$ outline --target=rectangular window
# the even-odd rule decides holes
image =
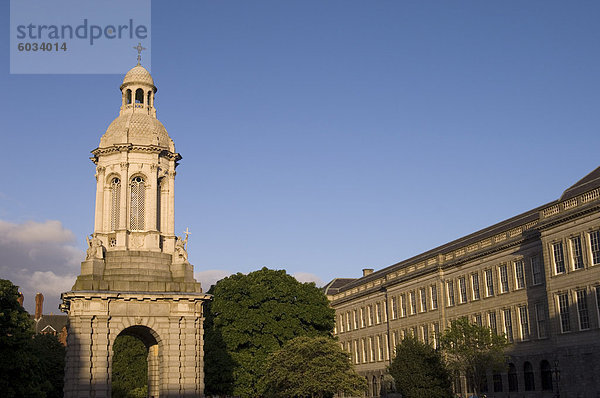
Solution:
[[[595,289],[596,304],[596,308],[598,313],[598,319],[600,319],[600,286],[596,286]]]
[[[449,306],[453,306],[455,305],[454,288],[453,281],[447,281],[446,283],[447,297],[447,305]]]
[[[538,285],[542,283],[542,272],[540,259],[539,255],[531,258],[532,281],[533,285]]]
[[[589,234],[590,238],[590,246],[592,257],[591,255],[593,265],[597,265],[600,264],[600,230],[593,232]]]
[[[339,319],[338,323],[339,327],[339,331],[340,333],[344,332],[344,322],[343,315],[339,315]]]
[[[381,309],[381,305],[379,302],[375,304],[376,314],[376,323],[378,324],[382,322],[382,314]]]
[[[565,272],[564,258],[562,242],[560,242],[553,245],[553,256],[555,268],[555,272],[556,274],[560,274]]]
[[[500,291],[501,293],[505,293],[509,291],[508,273],[507,266],[506,264],[503,264],[499,266],[500,283]]]
[[[370,356],[370,361],[373,362],[375,361],[376,357],[376,350],[375,343],[373,339],[373,337],[369,337]]]
[[[504,330],[506,337],[507,338],[509,342],[513,342],[513,334],[512,323],[511,310],[506,308],[503,312],[504,318]]]
[[[367,327],[366,326],[366,311],[365,307],[363,307],[360,309],[361,323],[361,328]]]
[[[466,282],[465,277],[460,277],[458,280],[460,295],[460,302],[462,303],[466,303],[467,301],[467,297]]]
[[[474,321],[477,326],[481,327],[482,325],[482,318],[481,314],[475,314],[474,317]]]
[[[395,358],[396,352],[396,348],[398,344],[398,331],[394,331],[392,335],[392,348],[393,346],[392,353]]]
[[[488,313],[488,320],[489,326],[492,331],[494,334],[498,334],[497,327],[496,317],[496,313],[492,311]]]
[[[407,309],[406,296],[403,292],[400,297],[401,307],[401,315],[402,317],[406,317],[407,313]]]
[[[410,301],[411,315],[413,315],[417,313],[417,307],[416,300],[416,296],[414,291],[412,291],[409,293]]]
[[[440,341],[439,343],[440,334],[440,330],[438,321],[433,323],[434,343],[434,348],[437,349],[440,347]]]
[[[374,314],[373,307],[374,306],[370,305],[367,307],[368,313],[368,326],[372,326],[374,323]]]
[[[573,269],[580,269],[584,268],[583,255],[580,236],[577,236],[570,239],[572,255]]]
[[[411,333],[413,338],[418,338],[417,329],[416,325],[415,327],[414,325],[411,329]]]
[[[589,314],[588,309],[587,298],[587,294],[585,290],[578,290],[576,294],[579,325],[580,330],[585,330],[590,328]]]
[[[361,340],[362,350],[362,362],[364,363],[368,362],[367,351],[368,350],[367,343],[365,339],[363,339]]]
[[[391,301],[392,313],[392,319],[397,319],[398,317],[398,312],[397,299],[396,297],[392,297]]]
[[[486,296],[489,297],[494,296],[494,288],[493,277],[493,273],[491,269],[487,269],[489,270],[485,270],[486,288]]]
[[[349,312],[346,313],[347,331],[351,331],[352,329],[352,320],[351,313]]]
[[[473,300],[479,300],[480,298],[479,276],[479,275],[480,274],[475,273],[471,275],[471,279],[473,295]]]
[[[516,289],[523,289],[526,285],[525,281],[524,264],[522,260],[519,260],[514,262],[515,274],[515,281]]]
[[[423,343],[425,344],[429,344],[429,330],[428,325],[423,325],[422,327]]]
[[[357,310],[353,310],[353,325],[355,330],[359,328],[359,323],[358,312]]]
[[[432,309],[437,309],[438,307],[438,302],[437,287],[435,284],[430,286],[431,300],[431,305]]]
[[[563,333],[571,331],[570,325],[569,302],[568,297],[568,293],[562,293],[557,296],[559,310],[561,329]]]
[[[520,325],[521,339],[524,340],[528,340],[530,337],[530,333],[528,315],[527,307],[526,306],[523,306],[519,307],[519,317]]]
[[[541,303],[537,303],[536,302],[535,307],[537,326],[537,330],[538,338],[544,338],[547,336],[546,327],[546,313],[545,306]]]
[[[381,336],[377,336],[378,354],[378,360],[381,361],[384,359],[384,351],[383,342]]]
[[[355,364],[359,364],[361,362],[360,357],[360,352],[359,341],[355,339],[354,344],[355,360]]]
[[[427,299],[426,288],[421,288],[420,291],[421,310],[423,312],[427,311]]]

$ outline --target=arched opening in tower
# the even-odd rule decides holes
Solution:
[[[116,398],[145,397],[159,397],[159,344],[152,330],[144,326],[132,326],[122,331],[117,337],[113,345],[111,388],[111,397]]]
[[[135,102],[140,104],[144,102],[144,91],[140,88],[136,90],[135,97]]]

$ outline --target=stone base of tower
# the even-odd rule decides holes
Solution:
[[[202,302],[211,299],[210,295],[199,293],[166,292],[162,293],[151,292],[72,291],[62,295],[64,309],[69,316],[64,393],[65,398],[111,397],[111,387],[113,347],[116,337],[122,334],[135,336],[145,343],[148,350],[148,397],[203,397],[204,386],[203,361],[203,321]]]

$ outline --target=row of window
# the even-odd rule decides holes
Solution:
[[[538,386],[538,390],[549,391],[553,390],[553,385],[552,370],[550,364],[547,360],[541,360],[539,366],[539,379],[541,382],[541,386]],[[526,361],[523,365],[523,371],[524,391],[536,391],[536,385],[535,381],[534,368],[530,361]],[[517,370],[517,366],[513,363],[509,363],[507,372],[508,392],[515,392],[522,391],[519,385]],[[505,391],[502,376],[499,372],[492,375],[492,384],[493,392],[501,392]],[[486,376],[482,382],[479,390],[483,393],[489,392],[488,380]],[[455,391],[460,393],[460,382],[455,383]],[[468,386],[467,389],[473,391],[472,386]]]
[[[439,348],[440,325],[437,321],[431,324],[426,324],[405,329],[394,330],[389,337],[389,342],[387,333],[365,337],[341,343],[342,348],[351,354],[353,363],[357,364],[388,360],[390,359],[390,353],[389,348],[391,344],[393,350],[392,357],[395,356],[395,348],[405,337],[409,335],[418,339],[425,344],[432,344],[434,348]]]
[[[527,274],[530,274],[531,285],[540,285],[543,281],[543,274],[541,261],[538,255],[527,260],[521,259],[507,263],[503,263],[494,268],[483,269],[483,282],[479,272],[475,272],[467,276],[461,276],[454,280],[446,280],[446,306],[454,306],[458,297],[458,304],[460,304],[478,300],[482,297],[491,297],[511,291],[510,282],[512,278],[513,284],[512,290],[520,290],[526,288],[527,284]],[[458,296],[456,298],[455,286],[455,282],[458,288]],[[498,285],[498,292],[495,290]]]
[[[587,330],[591,328],[590,319],[590,300],[594,300],[599,321],[600,319],[600,286],[596,286],[589,290],[585,288],[564,292],[558,292],[555,296],[556,306],[559,317],[561,333],[567,333],[573,331],[572,312],[576,317],[578,330]]]
[[[390,298],[390,320],[438,309],[438,289],[437,284],[431,284],[428,288],[424,287],[394,296]],[[386,301],[381,301],[338,315],[337,328],[339,332],[349,331],[386,322],[388,315]],[[476,272],[466,276],[457,277],[456,281],[458,288],[458,302],[462,304],[471,301],[479,300],[482,296],[489,297],[496,295],[494,269],[490,268],[483,271],[484,283],[480,283],[480,273]],[[521,259],[511,263],[514,273],[515,289],[522,289],[526,287],[525,259]],[[528,259],[531,275],[531,280],[534,285],[541,284],[543,279],[542,268],[539,255]],[[498,265],[497,269],[500,293],[505,293],[509,291],[509,268],[507,263]],[[455,280],[446,280],[446,306],[452,306],[456,305]]]
[[[600,265],[600,229],[586,234],[587,239],[583,239],[580,235],[570,237],[568,240],[554,243],[551,246],[551,253],[553,261],[553,269],[555,275],[563,274],[570,270],[574,271],[585,268],[586,258],[588,258],[592,265]],[[565,254],[565,247],[567,253]]]

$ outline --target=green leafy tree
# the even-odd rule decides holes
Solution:
[[[147,356],[148,352],[146,347],[142,341],[135,337],[127,335],[120,335],[115,340],[113,348],[114,350],[112,370],[112,397],[117,398],[134,398],[147,396],[147,381],[148,377],[147,362]]]
[[[394,379],[397,392],[401,393],[404,398],[429,398],[433,397],[442,398],[449,398],[453,397],[449,375],[440,353],[427,344],[422,343],[411,336],[407,336],[396,348],[396,355],[389,368],[389,372]]]
[[[268,355],[281,348],[285,342],[299,336],[331,336],[334,325],[334,310],[330,308],[327,298],[314,283],[301,283],[284,271],[271,270],[264,268],[246,275],[239,273],[219,281],[210,292],[214,294],[214,300],[207,308],[205,343],[205,354],[206,393],[210,395],[227,394],[244,398],[260,396],[265,392],[261,380],[265,373],[265,364]]]
[[[63,394],[65,355],[65,347],[61,344],[56,336],[49,334],[40,334],[34,336],[30,342],[31,354],[37,359],[39,375],[41,379],[41,388],[45,393],[45,398],[62,398]]]
[[[33,322],[28,314],[21,306],[18,301],[19,294],[18,288],[9,281],[0,279],[0,390],[3,397],[46,397],[42,387],[42,379],[39,370],[39,362],[32,352],[31,341],[34,333],[33,328]]]
[[[485,379],[487,370],[498,371],[505,370],[504,350],[508,344],[507,339],[492,332],[490,328],[480,326],[470,323],[467,318],[461,318],[452,322],[450,327],[445,330],[441,338],[441,343],[448,367],[453,373],[459,373],[466,376],[473,387],[475,395],[479,395],[480,387]]]
[[[342,350],[337,341],[329,337],[310,337],[302,336],[293,339],[284,344],[281,349],[269,355],[266,365],[266,372],[262,382],[265,387],[265,396],[275,398],[301,398],[305,397],[320,398],[330,398],[336,393],[342,392],[350,396],[359,396],[366,390],[367,386],[366,380],[355,372],[351,364],[349,354]]]

